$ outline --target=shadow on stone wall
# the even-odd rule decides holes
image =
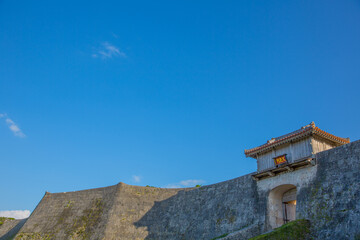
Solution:
[[[244,240],[266,231],[262,225],[266,223],[265,219],[266,213],[266,199],[269,193],[268,191],[258,191],[256,182],[252,180],[250,174],[242,177],[212,185],[179,192],[173,196],[161,201],[155,201],[153,207],[145,213],[134,225],[138,228],[147,228],[147,234],[146,239],[197,239],[210,239],[227,234],[232,235],[238,231]],[[318,170],[315,179],[307,186],[302,187],[298,194],[297,217],[311,220],[313,232],[317,239],[353,239],[360,236],[359,216],[360,176],[359,172],[360,166],[360,140],[352,143],[317,154]],[[249,233],[243,234],[250,228]]]
[[[18,233],[21,228],[25,223],[27,221],[27,217],[26,219],[23,219],[18,222],[15,226],[4,235],[0,237],[0,240],[4,240],[13,239],[17,233]]]
[[[265,213],[265,204],[264,199],[260,200],[257,192],[256,183],[248,175],[243,177],[217,184],[193,189],[189,191],[180,191],[175,195],[163,201],[156,201],[151,209],[138,221],[134,224],[137,228],[146,227],[148,234],[145,239],[211,239],[224,234],[235,232],[253,225],[259,226],[258,221],[262,220]],[[248,231],[247,236],[249,238],[260,233],[258,226],[255,231]]]

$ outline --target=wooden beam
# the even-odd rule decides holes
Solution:
[[[287,166],[284,168],[291,172],[294,171],[294,168],[290,167],[291,166]]]
[[[313,157],[313,159],[309,159],[308,162],[311,164],[309,165],[315,166],[316,165],[316,161]]]

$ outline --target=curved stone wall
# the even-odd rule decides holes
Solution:
[[[247,239],[270,229],[268,214],[269,210],[268,199],[271,190],[280,184],[292,184],[298,188],[296,217],[310,219],[313,231],[314,239],[354,239],[360,236],[360,155],[360,140],[352,143],[320,153],[316,155],[318,166],[305,168],[256,182],[248,175],[227,181],[198,188],[176,189],[168,189],[133,186],[122,183],[109,187],[66,193],[46,193],[41,201],[17,235],[16,239],[154,239],[158,240],[165,239],[211,239],[229,233],[228,239]]]
[[[259,234],[258,225],[264,219],[265,209],[265,204],[260,204],[256,189],[256,183],[248,175],[228,181],[198,188],[176,189],[168,189],[133,186],[122,183],[111,187],[64,193],[46,193],[41,201],[17,236],[18,239],[30,239],[34,237],[60,239],[120,239],[142,239],[210,239],[226,233],[233,232],[256,224],[256,230],[253,234]]]

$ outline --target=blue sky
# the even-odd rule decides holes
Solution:
[[[1,184],[0,210],[33,210],[45,192],[62,192],[113,185],[121,181],[129,184],[159,186],[190,186],[196,184],[210,184],[240,176],[256,170],[256,160],[245,158],[242,150],[262,144],[269,139],[299,128],[313,121],[321,128],[339,136],[359,140],[360,66],[360,1],[123,1],[63,1],[0,1],[0,144]]]

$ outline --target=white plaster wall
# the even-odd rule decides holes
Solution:
[[[313,180],[316,176],[317,169],[317,165],[308,167],[290,172],[280,174],[276,176],[261,180],[257,181],[258,191],[266,196],[267,196],[267,222],[268,226],[272,229],[280,226],[284,223],[283,219],[283,215],[282,200],[284,193],[295,187],[297,192],[299,192],[301,188],[309,185]]]
[[[334,148],[334,146],[327,142],[318,140],[319,139],[313,138],[311,141],[312,146],[313,150],[313,152],[314,154],[322,151],[328,150],[332,148]]]
[[[276,176],[261,180],[257,181],[258,190],[267,192],[273,189],[278,186],[286,184],[290,184],[296,186],[298,190],[298,192],[301,187],[306,186],[313,180],[316,175],[317,169],[317,165],[309,167],[308,167],[293,171],[294,172],[287,172]]]

